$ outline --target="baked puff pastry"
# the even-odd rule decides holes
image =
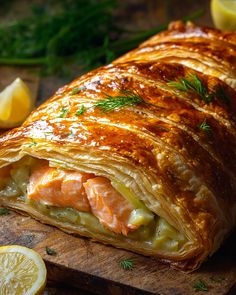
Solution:
[[[35,110],[21,127],[8,132],[0,138],[0,201],[2,205],[27,213],[40,221],[57,227],[67,232],[92,238],[98,241],[146,255],[154,256],[178,269],[191,272],[216,251],[235,226],[236,220],[236,63],[236,34],[196,26],[191,23],[173,22],[168,30],[155,36],[112,63],[87,74],[58,90],[54,96]]]

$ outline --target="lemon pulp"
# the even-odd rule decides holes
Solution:
[[[33,100],[30,92],[28,88],[24,82],[19,78],[18,78],[3,90],[0,94],[0,128],[8,128],[15,127],[19,125],[24,121],[31,111],[33,107]]]
[[[46,282],[46,268],[44,263],[40,255],[34,251],[28,248],[16,245],[11,246],[4,246],[0,247],[0,295],[7,295],[11,294],[18,295],[30,295],[41,294],[45,286]]]
[[[236,0],[212,0],[211,3],[211,11],[214,23],[217,28],[224,30],[235,31],[236,29]]]

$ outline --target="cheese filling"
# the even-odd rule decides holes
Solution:
[[[0,198],[14,198],[17,202],[24,203],[49,217],[64,223],[87,228],[91,232],[115,237],[120,240],[135,241],[142,243],[145,247],[162,251],[178,251],[183,247],[187,240],[184,236],[164,219],[151,212],[129,189],[119,182],[115,181],[111,181],[103,177],[97,176],[90,174],[85,175],[75,171],[70,171],[57,167],[51,167],[48,162],[35,159],[31,157],[24,157],[23,159],[11,165],[8,169],[4,168],[0,169]]]

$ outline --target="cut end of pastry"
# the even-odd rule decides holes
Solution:
[[[174,259],[180,255],[184,257],[184,253],[186,248],[190,247],[190,243],[187,237],[183,233],[164,218],[155,213],[140,200],[135,194],[132,189],[114,178],[110,179],[92,173],[88,173],[71,169],[69,166],[66,167],[55,162],[44,160],[29,156],[25,156],[20,160],[7,166],[0,168],[0,191],[1,193],[0,202],[4,205],[12,207],[17,210],[21,210],[46,223],[57,226],[68,232],[77,233],[86,236],[95,238],[105,243],[110,243],[118,247],[127,247],[131,250],[147,255],[155,255],[165,260]]]

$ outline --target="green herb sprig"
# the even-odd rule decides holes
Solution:
[[[221,86],[220,86],[214,91],[210,93],[206,87],[205,87],[203,82],[197,75],[193,74],[189,74],[186,78],[184,77],[179,77],[177,81],[171,81],[167,83],[170,86],[180,91],[185,92],[191,92],[196,94],[200,96],[203,101],[207,104],[208,104],[214,100],[212,99],[218,99],[222,100],[225,104],[229,105],[231,100],[230,96],[226,93],[225,89]]]
[[[204,132],[209,135],[210,134],[212,133],[212,129],[210,125],[207,123],[206,119],[204,119],[204,120],[200,125],[199,123],[198,128]]]
[[[224,277],[216,276],[211,276],[210,279],[212,282],[219,283],[223,282],[225,279]]]
[[[225,89],[221,86],[219,86],[216,90],[214,94],[215,94],[215,97],[219,98],[221,100],[227,105],[229,105],[231,101],[231,97],[226,93]]]
[[[78,111],[74,114],[77,116],[78,116],[82,115],[86,110],[86,107],[82,104]]]
[[[99,109],[104,113],[111,111],[115,109],[119,109],[124,107],[131,106],[143,103],[145,103],[145,102],[141,96],[131,91],[126,90],[122,90],[120,95],[113,96],[109,95],[106,95],[106,98],[98,101],[93,104],[93,107]]]
[[[129,259],[124,259],[119,262],[120,267],[125,270],[133,270],[134,266],[134,260],[131,258],[127,258]]]
[[[31,143],[27,146],[31,148],[37,146],[37,142],[33,139],[31,139]]]
[[[56,250],[53,249],[47,246],[46,246],[45,250],[48,255],[52,256],[56,256],[57,254]]]
[[[0,211],[0,216],[9,215],[10,213],[10,211],[6,208],[2,208],[1,206]]]
[[[193,287],[196,292],[201,291],[208,292],[209,290],[208,286],[206,284],[202,279],[198,279],[196,283],[195,283]]]
[[[105,94],[105,98],[95,102],[92,106],[92,107],[87,108],[83,105],[82,104],[80,108],[75,114],[76,116],[80,116],[80,115],[84,114],[85,111],[90,108],[95,108],[99,109],[102,113],[106,113],[114,110],[130,106],[141,104],[147,104],[140,95],[132,91],[128,90],[121,90],[119,95],[112,96],[112,95]]]
[[[64,107],[62,107],[59,115],[59,118],[65,118],[66,117],[68,113],[68,109],[67,109]]]
[[[191,92],[195,93],[200,96],[203,101],[208,104],[213,100],[214,96],[214,94],[213,93],[209,93],[207,89],[197,75],[193,74],[190,74],[186,77],[188,78],[183,77],[179,77],[178,81],[171,81],[167,83],[170,86],[175,88],[180,91],[185,92]]]
[[[84,86],[79,86],[81,87],[77,87],[73,88],[70,94],[71,95],[75,95],[79,93],[81,91],[87,88]]]

